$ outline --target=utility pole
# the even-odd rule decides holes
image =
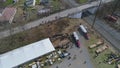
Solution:
[[[95,14],[95,15],[91,28],[94,28],[94,25],[96,21],[97,16],[99,12],[99,9],[102,3],[102,0],[99,0],[100,2],[98,6],[97,11]]]

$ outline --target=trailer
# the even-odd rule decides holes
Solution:
[[[89,38],[88,37],[88,33],[86,29],[83,25],[81,25],[79,26],[80,32],[84,37],[84,38],[88,40]]]
[[[89,46],[90,49],[97,47],[105,43],[104,42],[103,40],[97,40],[99,41],[94,44]]]
[[[75,39],[75,43],[77,47],[80,47],[80,42],[77,32],[73,32],[73,38]]]
[[[108,48],[108,47],[109,46],[105,45],[99,48],[95,51],[97,55],[98,54],[102,52]]]
[[[77,34],[77,32],[73,32],[73,37],[74,35],[75,40],[79,40],[79,38]]]
[[[89,48],[91,49],[96,47],[98,45],[94,44],[92,45],[90,45]]]

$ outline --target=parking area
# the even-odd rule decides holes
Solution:
[[[79,35],[81,46],[82,47],[78,48],[73,44],[72,43],[68,49],[67,50],[69,54],[70,52],[70,56],[68,56],[65,58],[64,59],[62,62],[58,63],[55,64],[50,67],[51,68],[94,68],[91,61],[90,62],[90,57],[87,50],[86,46],[84,45],[85,41],[83,37],[84,36],[81,36],[78,32]]]

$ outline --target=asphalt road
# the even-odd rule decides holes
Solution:
[[[56,17],[59,18],[65,17],[69,15],[70,14],[76,13],[88,8],[95,6],[98,6],[99,2],[100,1],[94,1],[96,2],[87,3],[89,4],[82,5],[78,7],[76,7],[62,11],[51,15],[46,17],[44,17],[40,19],[29,23],[22,26],[17,26],[19,27],[12,28],[8,30],[1,31],[0,34],[0,39],[14,34],[21,32],[25,30],[27,30],[40,25],[41,24],[48,23],[46,22],[56,20]],[[106,3],[112,1],[110,0],[106,0],[105,4]]]
[[[97,17],[94,27],[94,29],[97,31],[109,42],[117,49],[118,49],[119,52],[120,50],[120,33],[118,32],[114,29],[105,23],[103,22],[105,21],[99,20]],[[85,18],[84,18],[87,22],[88,24],[92,25],[94,17],[95,16],[90,16]]]
[[[61,63],[57,63],[53,65],[50,67],[48,68],[56,68],[58,65],[58,68],[94,68],[94,67],[90,59],[90,57],[87,49],[85,45],[84,46],[85,40],[86,39],[82,38],[84,37],[79,34],[80,41],[81,47],[82,48],[77,48],[73,43],[73,47],[72,48],[68,48],[67,50],[70,54],[71,59],[68,60],[68,58],[65,58]],[[73,59],[75,55],[76,55],[76,59]],[[86,64],[85,62],[86,60]],[[71,65],[70,66],[70,64],[71,64]]]

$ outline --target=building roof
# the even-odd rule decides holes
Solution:
[[[1,21],[7,21],[11,22],[16,12],[16,8],[11,7],[7,7],[3,10],[2,15],[0,18]]]
[[[12,68],[22,64],[29,61],[39,57],[46,54],[55,50],[55,49],[52,44],[49,38],[43,40],[30,44],[25,46],[11,51],[4,54],[0,55],[0,68]]]

